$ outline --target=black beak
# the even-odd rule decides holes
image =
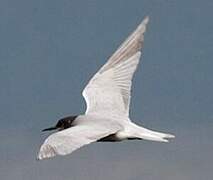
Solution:
[[[59,129],[56,127],[52,127],[44,129],[41,131],[49,131]]]

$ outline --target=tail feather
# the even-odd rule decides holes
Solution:
[[[170,139],[171,138],[175,138],[175,136],[171,134],[164,133],[150,130],[144,128],[146,131],[146,133],[154,135],[162,138],[166,138]]]
[[[170,142],[168,140],[158,136],[156,136],[149,134],[139,134],[136,136],[142,139],[151,141],[166,142]]]
[[[135,133],[136,133],[135,135],[140,138],[143,139],[153,141],[165,142],[169,142],[168,139],[175,138],[175,136],[171,134],[164,133],[151,130],[147,129],[143,127],[138,126],[138,125],[135,124],[133,125],[135,130],[136,130]]]

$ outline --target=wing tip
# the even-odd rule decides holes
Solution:
[[[146,25],[147,23],[148,25],[149,20],[149,16],[148,15],[146,16],[145,17],[142,22],[142,23]]]
[[[37,155],[36,160],[39,161],[44,159],[41,155],[40,151]]]
[[[57,154],[54,148],[48,144],[43,144],[41,147],[36,159],[39,160],[41,160],[51,158],[57,155]]]
[[[146,31],[148,22],[149,22],[149,16],[145,16],[145,17],[133,32],[129,37],[133,34],[138,34],[138,35],[143,37],[143,35]]]
[[[146,31],[146,27],[149,21],[149,16],[146,16],[139,25],[137,29],[143,33]]]
[[[42,159],[39,155],[39,153],[36,158],[37,161],[43,160]]]

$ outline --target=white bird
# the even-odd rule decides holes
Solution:
[[[92,142],[105,141],[109,141],[113,142],[125,140],[135,140],[133,139],[147,140],[163,142],[168,142],[168,138],[174,138],[174,135],[153,131],[137,125],[130,120],[129,115],[129,110],[131,94],[131,89],[132,79],[139,62],[141,54],[141,50],[144,40],[144,35],[149,18],[147,16],[136,29],[121,45],[116,51],[93,77],[89,82],[83,91],[83,96],[86,100],[87,108],[84,115],[66,117],[58,121],[58,123],[53,128],[44,129],[44,131],[58,129],[59,131],[49,136],[42,145],[38,154],[38,160],[54,157],[56,155],[66,155],[71,153],[79,148]]]

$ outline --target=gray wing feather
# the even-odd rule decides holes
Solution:
[[[141,53],[141,48],[143,43],[144,37],[144,33],[146,29],[146,26],[148,22],[148,18],[147,16],[137,28],[121,45],[115,53],[111,56],[107,62],[93,77],[83,91],[83,95],[86,101],[87,105],[87,109],[86,114],[90,113],[97,112],[103,113],[103,111],[107,111],[108,113],[120,115],[127,117],[129,116],[129,109],[131,93],[131,89],[132,79],[139,62]]]

